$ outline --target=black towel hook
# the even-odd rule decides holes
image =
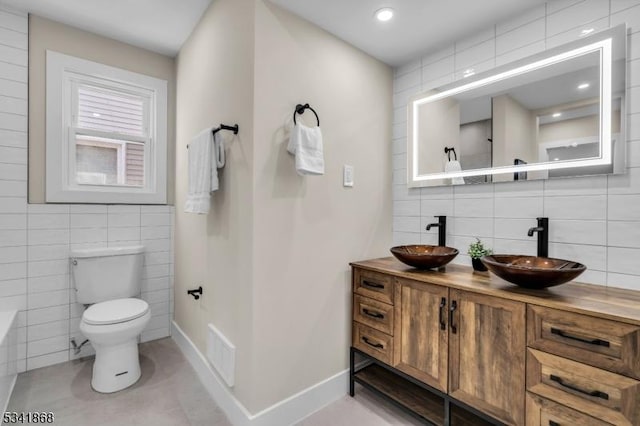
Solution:
[[[454,154],[454,158],[457,162],[457,155],[454,147],[449,148],[445,146],[444,151],[448,156],[448,161],[451,161],[450,154],[452,151]]]
[[[296,122],[296,113],[298,114],[302,114],[304,113],[306,109],[308,109],[312,111],[316,117],[317,121],[317,125],[320,126],[319,118],[318,115],[314,109],[307,103],[303,105],[301,104],[297,104],[295,110],[293,114],[293,118],[294,124],[298,124]]]

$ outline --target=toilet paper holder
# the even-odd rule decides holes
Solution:
[[[188,292],[186,293],[194,297],[195,300],[198,300],[203,293],[203,289],[202,286],[200,286],[196,289],[186,291]]]

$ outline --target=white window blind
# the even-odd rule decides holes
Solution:
[[[121,92],[116,92],[94,86],[82,85],[78,87],[78,103],[77,124],[79,128],[89,129],[112,133],[145,137],[149,134],[145,119],[145,101],[143,97],[133,95],[129,96]]]

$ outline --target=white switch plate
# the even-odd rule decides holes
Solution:
[[[343,186],[346,187],[353,187],[354,185],[354,167],[350,165],[344,165],[343,172]]]

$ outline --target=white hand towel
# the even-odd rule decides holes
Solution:
[[[184,210],[189,213],[204,214],[208,214],[210,207],[210,193],[219,188],[219,184],[217,172],[217,168],[224,166],[225,158],[224,147],[221,140],[217,134],[214,139],[211,128],[204,130],[195,137],[194,137],[189,146],[188,155],[188,193]]]
[[[299,123],[294,126],[291,132],[289,142],[287,148],[288,152],[295,155],[295,163],[296,171],[301,175],[324,175],[324,163],[322,134],[319,127],[309,128]]]
[[[213,137],[213,148],[212,153],[213,157],[211,167],[211,180],[210,193],[219,189],[219,181],[217,169],[223,168],[226,162],[225,155],[224,144],[219,131]],[[211,134],[211,130],[209,133]]]
[[[458,172],[462,171],[461,165],[458,160],[453,160],[451,161],[447,161],[445,164],[445,173],[449,173]],[[452,184],[457,185],[465,184],[464,178],[460,177],[454,177],[456,178],[452,178]]]

